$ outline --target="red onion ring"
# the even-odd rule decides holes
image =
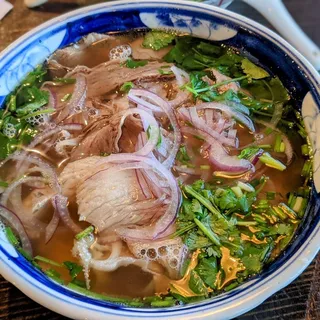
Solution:
[[[169,227],[174,222],[180,202],[180,192],[175,179],[171,172],[156,160],[145,157],[129,154],[113,154],[98,162],[98,164],[109,163],[122,163],[123,170],[130,169],[137,169],[152,170],[164,178],[167,182],[171,192],[171,200],[166,211],[153,226],[140,227],[136,229],[131,229],[127,227],[122,227],[117,230],[118,233],[121,237],[140,240],[142,239],[149,240],[153,240],[160,237]],[[93,176],[99,173],[99,171],[93,175]]]
[[[234,172],[247,171],[249,170],[254,171],[254,167],[251,162],[243,159],[240,159],[235,156],[230,156],[225,150],[221,143],[217,140],[213,138],[209,135],[203,132],[199,134],[206,139],[206,142],[209,146],[209,159],[218,169],[223,171]],[[198,130],[188,127],[184,127],[180,129],[184,133],[195,135],[199,135]]]
[[[50,221],[45,230],[45,243],[47,244],[51,239],[57,228],[59,224],[60,217],[57,209],[55,208],[51,221]],[[54,205],[53,197],[51,200],[53,205]]]
[[[124,114],[122,116],[120,121],[119,128],[120,128],[117,136],[115,140],[115,144],[117,144],[117,146],[122,133],[121,131],[121,127],[122,127],[126,118],[130,115],[139,114],[141,118],[142,120],[143,118],[144,128],[145,132],[147,132],[148,128],[150,128],[149,138],[147,142],[141,149],[136,151],[134,154],[144,156],[148,155],[148,154],[154,150],[158,142],[160,131],[158,123],[154,117],[150,114],[142,109],[134,108],[135,109],[130,109],[126,110]]]
[[[180,115],[182,115],[184,119],[192,123],[199,132],[200,135],[206,134],[206,135],[211,137],[217,140],[226,145],[236,147],[236,140],[234,139],[227,138],[222,135],[213,129],[207,126],[207,125],[203,120],[198,117],[197,119],[193,113],[192,116],[190,112],[195,111],[195,107],[190,107],[192,108],[180,108],[179,111]]]
[[[215,102],[210,102],[208,103],[204,103],[196,106],[197,111],[198,110],[211,109],[219,110],[225,113],[229,116],[234,118],[239,122],[246,126],[251,132],[255,132],[255,128],[253,123],[251,119],[246,115],[242,113],[237,111],[230,107],[224,104]]]
[[[152,110],[155,111],[159,109],[166,114],[173,128],[174,134],[174,141],[172,149],[168,156],[162,163],[166,168],[170,168],[174,162],[175,158],[180,146],[182,137],[181,138],[181,134],[176,116],[171,107],[169,103],[161,98],[155,94],[149,91],[141,89],[130,89],[128,96],[129,100]],[[157,107],[151,104],[145,100],[137,97],[142,97],[147,99],[158,105]],[[140,102],[136,102],[138,98]]]
[[[33,256],[31,243],[29,239],[22,223],[18,216],[15,213],[4,206],[0,205],[0,216],[7,220],[10,225],[11,226],[12,226],[17,233],[19,237],[21,242],[22,248],[32,256],[32,254]]]
[[[53,197],[52,202],[53,205],[55,209],[58,213],[61,219],[66,226],[75,233],[79,233],[83,230],[71,219],[69,211],[67,206],[68,202],[68,198],[61,195],[62,194],[58,194]]]
[[[7,187],[5,191],[2,195],[1,200],[1,205],[6,206],[11,193],[15,188],[25,183],[39,181],[43,182],[45,179],[41,177],[24,177],[12,183]]]

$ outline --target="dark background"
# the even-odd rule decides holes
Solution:
[[[313,320],[320,320],[320,255],[319,255],[300,277],[284,289],[275,294],[258,307],[244,315],[236,319],[238,320],[296,320],[300,319]],[[84,2],[86,0],[59,0],[51,1],[43,6],[35,10],[27,10],[23,4],[23,0],[8,0],[14,5],[14,9],[0,23],[0,50],[6,48],[9,44],[20,36],[34,27],[47,20],[60,14],[79,7],[78,3]],[[61,320],[65,318],[44,308],[31,300],[0,276],[0,320],[8,319],[13,320],[41,319],[52,320],[57,319]],[[309,36],[320,46],[320,0],[283,0],[292,15]],[[236,1],[228,8],[234,11],[243,14],[270,27],[271,27],[262,16],[253,9],[240,1]],[[268,0],[255,0],[258,1],[270,1]]]

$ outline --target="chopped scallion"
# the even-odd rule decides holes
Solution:
[[[272,208],[274,213],[282,220],[286,220],[287,218],[287,216],[280,207],[274,206]]]
[[[140,301],[142,300],[138,299],[130,300],[123,298],[111,297],[96,293],[81,287],[73,283],[70,283],[66,286],[72,290],[76,291],[79,293],[93,298],[102,300],[112,302],[118,303],[130,306],[136,306],[136,307],[145,305]]]
[[[282,140],[282,138],[281,134],[277,134],[275,140],[274,151],[277,152],[281,152],[280,149],[281,144]]]
[[[294,211],[289,207],[285,204],[284,203],[280,203],[279,206],[286,215],[291,219],[296,219],[297,217],[297,215],[295,211]]]
[[[238,186],[234,187],[231,187],[231,189],[239,199],[240,198],[243,196],[243,193],[240,187]]]
[[[307,144],[305,144],[301,146],[301,149],[302,155],[307,156],[309,153],[309,148]]]
[[[260,156],[259,160],[263,163],[269,167],[282,171],[284,171],[286,168],[286,166],[278,160],[274,159],[269,153],[265,152],[262,156]]]
[[[304,164],[302,169],[301,176],[306,177],[306,178],[309,177],[312,169],[312,162],[309,158],[308,160],[306,160]]]
[[[14,247],[18,247],[20,244],[19,240],[18,239],[15,235],[10,227],[6,227],[5,230],[6,235],[8,240]]]
[[[274,200],[276,195],[276,193],[274,192],[267,192],[266,195],[267,200]]]
[[[37,255],[38,256],[34,257],[34,259],[48,264],[59,267],[62,267],[62,264],[59,263],[47,258]]]
[[[75,235],[76,240],[80,240],[85,237],[94,232],[94,227],[92,226],[87,227],[86,229]]]

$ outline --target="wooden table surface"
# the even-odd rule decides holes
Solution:
[[[320,254],[298,279],[284,289],[275,294],[258,307],[237,319],[242,320],[296,320],[300,319],[313,320],[320,320]],[[23,0],[9,0],[14,6],[13,11],[0,22],[0,51],[24,33],[43,22],[62,13],[69,11],[78,7],[74,0],[54,0],[40,8],[36,10],[29,10],[24,7]],[[44,308],[31,300],[0,276],[0,320],[8,319],[12,320],[43,319],[49,320],[58,319],[60,320],[65,318]],[[294,17],[311,38],[320,46],[320,21],[319,17],[320,9],[320,0],[283,0]],[[257,12],[240,1],[235,1],[229,9],[243,14],[269,26],[270,26]],[[267,0],[255,0],[258,1],[269,1]]]

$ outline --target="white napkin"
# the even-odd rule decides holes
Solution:
[[[0,21],[13,7],[14,6],[10,3],[4,0],[0,0]]]

